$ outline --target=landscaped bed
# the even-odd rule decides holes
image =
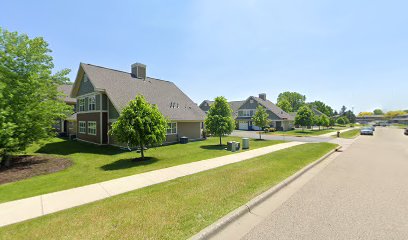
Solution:
[[[40,154],[44,156],[51,156],[58,159],[62,158],[72,160],[73,165],[65,170],[50,174],[42,175],[19,181],[0,185],[0,202],[4,202],[72,188],[126,176],[173,166],[196,161],[227,155],[232,153],[223,149],[227,146],[218,146],[219,138],[210,138],[204,141],[191,142],[187,144],[179,144],[164,146],[147,150],[145,154],[148,158],[144,161],[132,161],[132,159],[139,157],[139,153],[120,150],[119,148],[110,146],[101,146],[75,141],[69,141],[56,138],[42,145],[34,145],[27,150],[27,154],[31,155]],[[282,143],[282,141],[260,141],[250,139],[250,145],[251,149]],[[241,141],[241,138],[235,137],[225,137],[222,142],[233,141]]]
[[[0,239],[80,239],[84,238],[97,239],[185,239],[193,235],[223,216],[288,177],[334,148],[335,144],[325,143],[310,143],[279,151],[259,157],[185,177],[131,192],[100,201],[21,223],[0,228]]]
[[[52,156],[40,155],[34,156],[26,155],[22,155],[13,157],[12,161],[12,165],[8,167],[4,167],[0,168],[0,184],[18,181],[40,175],[52,173],[60,171],[65,169],[72,165],[72,163],[69,159],[63,158],[57,158]]]

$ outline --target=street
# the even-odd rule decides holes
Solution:
[[[344,147],[344,152],[336,154],[321,163],[299,179],[282,190],[248,214],[230,224],[211,239],[408,239],[408,137],[403,135],[403,130],[399,129],[377,127],[374,136],[360,136],[354,141],[334,139],[330,142],[341,142]]]
[[[242,239],[408,239],[408,137],[403,135],[403,130],[378,127],[374,137],[362,136],[342,154],[302,188],[246,235]]]

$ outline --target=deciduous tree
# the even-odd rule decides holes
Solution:
[[[285,99],[281,100],[281,101],[277,103],[277,106],[281,108],[284,111],[288,113],[290,112],[294,112],[293,111],[292,107],[289,101]]]
[[[254,115],[252,118],[253,123],[257,126],[261,128],[261,130],[262,130],[269,125],[270,121],[269,116],[264,107],[260,105],[259,104]],[[261,138],[262,140],[261,135],[262,131],[259,131],[260,140]]]
[[[376,109],[373,111],[374,115],[384,115],[384,112],[380,109]]]
[[[235,124],[234,120],[232,116],[232,110],[225,97],[220,96],[216,98],[214,102],[209,109],[207,117],[205,121],[206,129],[212,134],[219,137],[220,145],[222,145],[222,136],[232,133],[234,129]]]
[[[305,105],[301,107],[300,106],[299,110],[296,115],[295,120],[295,124],[298,125],[302,126],[302,130],[304,130],[305,125],[307,128],[313,124],[314,114],[312,110],[306,105]]]
[[[289,102],[291,106],[291,110],[295,112],[297,112],[301,106],[305,104],[306,98],[306,96],[296,92],[287,92],[289,91],[278,94],[277,102],[278,106],[282,100],[283,101],[285,100]]]
[[[144,160],[144,148],[146,147],[157,146],[163,143],[166,139],[166,131],[167,133],[168,122],[159,110],[156,105],[152,105],[145,100],[143,96],[138,95],[134,100],[130,101],[128,105],[123,109],[117,121],[112,124],[112,128],[109,133],[115,137],[119,142],[128,144],[129,147],[139,146],[141,153],[141,159]]]
[[[63,118],[70,114],[73,109],[64,103],[62,95],[56,88],[70,80],[65,76],[70,72],[67,68],[52,75],[53,66],[53,58],[48,54],[52,51],[48,48],[48,43],[41,37],[30,38],[26,35],[8,31],[0,28],[0,160],[3,165],[9,165],[10,154],[23,150],[29,145],[41,139],[47,138],[51,136],[55,136],[55,132],[52,126],[56,123],[57,119]]]

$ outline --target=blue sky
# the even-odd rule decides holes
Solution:
[[[393,109],[408,109],[408,24],[408,1],[353,1],[349,0],[337,1],[317,0],[269,1],[245,0],[217,1],[213,0],[181,1],[40,1],[28,1],[14,0],[1,2],[0,26],[9,30],[27,34],[31,37],[43,36],[50,45],[56,69],[68,68],[72,70],[70,77],[73,82],[80,62],[89,63],[130,72],[130,65],[135,62],[147,64],[148,76],[173,81],[197,103],[221,95],[230,100],[239,100],[265,91],[269,99],[275,102],[278,94],[284,91],[296,91],[306,95],[308,101],[321,100],[338,109],[343,105],[355,109],[356,113],[376,108]]]

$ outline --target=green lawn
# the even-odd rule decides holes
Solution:
[[[354,129],[340,133],[340,137],[343,138],[351,139],[355,138],[360,135],[360,129],[358,128],[359,129]]]
[[[400,129],[403,129],[408,128],[408,125],[402,124],[397,124],[395,123],[390,126]]]
[[[56,138],[43,145],[34,145],[27,150],[29,154],[50,154],[68,158],[72,160],[74,164],[66,170],[51,174],[38,176],[17,182],[0,185],[0,203],[4,202],[38,195],[76,187],[130,175],[154,170],[182,164],[211,158],[225,155],[233,153],[224,150],[225,146],[218,146],[219,138],[210,138],[204,141],[193,142],[186,144],[178,144],[149,149],[145,155],[151,159],[141,162],[135,162],[130,160],[136,157],[140,157],[140,153],[123,151],[118,148],[110,146],[99,146],[91,144],[73,141],[68,141]],[[250,139],[250,145],[251,149],[282,143],[282,141],[260,141]],[[233,140],[240,141],[239,137],[226,137],[222,139],[224,143]]]
[[[0,228],[0,239],[81,239],[85,237],[89,239],[185,239],[193,235],[220,218],[281,181],[333,149],[336,145],[328,143],[311,143],[297,146],[252,159],[185,177],[120,195],[107,199],[24,222]]]
[[[291,136],[303,137],[306,136],[316,136],[328,133],[334,132],[338,129],[324,129],[322,128],[321,130],[317,130],[303,129],[305,130],[298,129],[286,131],[279,131],[267,133],[268,134],[272,135]]]

